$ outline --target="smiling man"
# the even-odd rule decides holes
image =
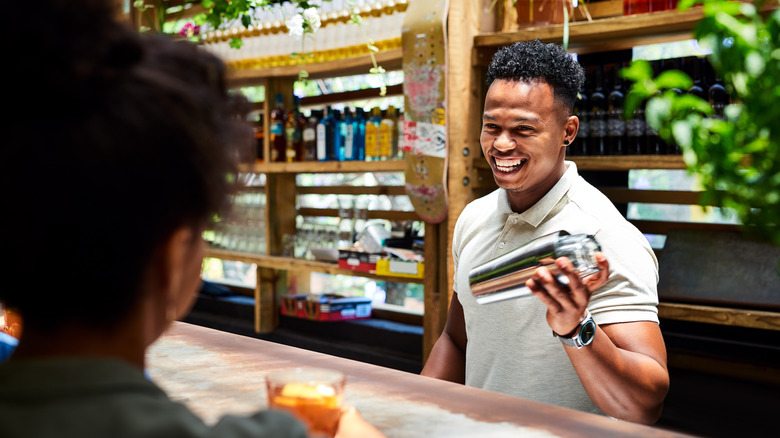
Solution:
[[[434,346],[422,374],[521,397],[650,425],[659,418],[669,384],[664,341],[657,323],[657,294],[658,269],[656,257],[643,235],[620,214],[608,199],[579,175],[575,164],[565,160],[565,148],[576,136],[580,121],[573,114],[573,105],[585,79],[581,66],[559,46],[538,41],[516,43],[498,50],[489,67],[480,143],[499,189],[469,204],[458,219],[453,236],[454,292],[444,332]],[[582,281],[565,257],[555,262],[568,277],[569,287],[561,286],[546,268],[539,268],[527,284],[535,297],[478,305],[469,288],[470,269],[539,237],[559,230],[594,235],[604,251],[598,255],[601,272]]]

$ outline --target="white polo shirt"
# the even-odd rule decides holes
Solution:
[[[468,204],[457,220],[453,240],[453,254],[455,270],[454,289],[463,308],[468,342],[466,352],[466,384],[472,386],[584,411],[600,413],[583,388],[560,341],[553,336],[545,318],[546,307],[534,296],[479,305],[470,292],[468,276],[472,268],[518,247],[540,236],[561,230],[574,234],[584,233],[594,235],[610,263],[610,275],[607,283],[594,292],[588,308],[597,324],[643,321],[657,321],[657,303],[658,264],[654,252],[643,235],[621,215],[608,198],[578,175],[575,163],[566,161],[567,169],[556,185],[536,204],[523,213],[516,213],[511,210],[505,189],[499,189]]]

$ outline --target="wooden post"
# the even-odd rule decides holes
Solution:
[[[481,100],[482,89],[477,78],[481,77],[472,63],[473,42],[478,30],[481,13],[480,3],[469,0],[450,0],[448,22],[447,109],[447,134],[449,146],[448,187],[447,248],[445,253],[447,262],[446,287],[450,298],[452,293],[454,268],[451,255],[453,230],[457,219],[464,207],[474,198],[473,163],[475,159],[479,159],[481,153],[478,134],[480,130],[482,109]]]
[[[268,173],[266,177],[266,230],[267,253],[271,255],[282,255],[283,234],[294,234],[296,229],[296,191],[295,174],[287,173]],[[267,268],[258,267],[258,279],[255,294],[255,330],[260,333],[268,333],[278,326],[279,295],[286,289],[287,283],[285,272]],[[294,80],[290,78],[275,78],[269,80],[266,85],[266,97],[264,103],[264,132],[270,132],[269,122],[271,111],[276,105],[275,96],[278,92],[283,96],[285,109],[292,110],[293,84]],[[264,141],[264,156],[267,161],[270,156],[270,135],[266,135]]]

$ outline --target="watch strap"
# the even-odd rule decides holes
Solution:
[[[583,328],[589,321],[593,321],[592,315],[586,308],[586,315],[580,322],[571,334],[565,335],[559,335],[554,331],[551,333],[556,337],[565,345],[579,349],[581,349],[584,345],[581,339],[581,333]]]

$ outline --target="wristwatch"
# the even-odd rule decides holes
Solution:
[[[596,325],[590,313],[586,309],[586,316],[575,329],[571,335],[563,336],[559,335],[553,331],[553,336],[558,337],[563,344],[569,346],[579,349],[590,344],[594,338],[596,330]]]

